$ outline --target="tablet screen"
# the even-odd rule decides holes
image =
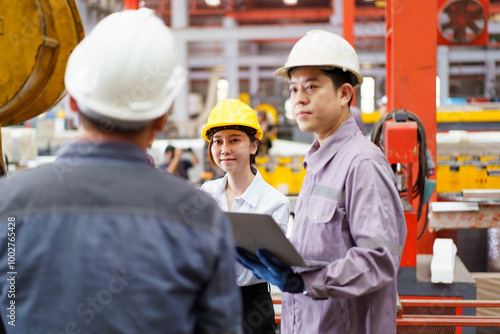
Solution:
[[[266,214],[245,213],[233,212],[226,212],[231,222],[236,246],[240,247],[254,255],[258,249],[266,249],[275,257],[280,261],[291,266],[296,266],[305,267],[306,265],[304,261],[271,216]]]

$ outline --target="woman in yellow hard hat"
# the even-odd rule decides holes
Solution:
[[[206,125],[202,130],[202,136],[209,142],[208,155],[212,164],[216,165],[226,172],[223,178],[204,183],[201,189],[211,195],[218,203],[222,210],[227,211],[268,214],[272,216],[282,230],[286,233],[290,209],[289,201],[284,195],[264,181],[257,169],[253,166],[263,134],[255,111],[247,105],[236,99],[227,99],[218,103],[211,112]],[[267,283],[263,280],[257,278],[248,270],[237,264],[236,272],[238,284],[241,288],[243,300],[243,328],[245,333],[275,333],[275,324],[273,306]]]

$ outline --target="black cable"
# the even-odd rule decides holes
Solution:
[[[429,205],[427,202],[426,209],[425,222],[421,232],[419,236],[418,235],[417,240],[419,240],[424,234],[426,230],[428,223],[428,215]]]
[[[387,120],[397,118],[406,119],[410,121],[415,121],[417,124],[417,141],[419,145],[418,154],[419,164],[417,177],[412,187],[413,195],[413,199],[420,195],[417,211],[417,221],[420,219],[424,203],[425,180],[428,176],[427,161],[427,140],[424,126],[420,119],[414,114],[406,110],[401,110],[395,109],[380,118],[375,124],[372,131],[371,139],[377,146],[383,150],[382,135],[384,125]]]
[[[420,219],[424,202],[425,181],[428,175],[427,160],[427,142],[425,129],[423,124],[419,118],[415,115],[409,112],[409,120],[417,122],[417,140],[419,144],[419,165],[417,178],[413,187],[414,194],[413,198],[419,197],[419,202],[417,214],[417,220]]]

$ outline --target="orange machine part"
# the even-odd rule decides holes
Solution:
[[[417,129],[417,122],[391,122],[393,121],[384,123],[384,151],[388,160],[392,164],[398,163],[405,164],[412,164],[418,161]]]
[[[416,267],[417,251],[417,212],[412,208],[409,210],[404,212],[407,230],[407,234],[405,243],[400,263],[400,267]]]

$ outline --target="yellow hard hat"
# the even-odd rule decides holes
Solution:
[[[236,129],[247,132],[245,127],[255,131],[254,135],[257,139],[261,140],[263,136],[263,133],[258,121],[257,115],[253,109],[239,100],[235,99],[226,99],[219,102],[212,110],[208,118],[207,125],[201,129],[202,136],[205,140],[210,141],[209,134],[211,130],[220,127],[222,131],[226,127],[229,129]],[[238,126],[244,127],[239,129]]]

